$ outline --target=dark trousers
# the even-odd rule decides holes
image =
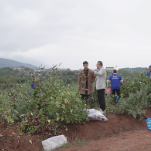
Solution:
[[[97,90],[98,101],[100,105],[100,107],[104,112],[105,108],[105,96],[104,98],[105,93],[105,89],[100,89],[102,90]]]
[[[89,97],[89,95],[81,94],[81,99],[83,100],[87,100]]]
[[[112,93],[113,95],[117,94],[120,98],[120,90],[118,89],[114,89],[113,88]]]

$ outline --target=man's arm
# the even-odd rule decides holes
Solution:
[[[98,70],[98,69],[94,71],[94,74],[98,76],[100,76],[104,75],[105,71],[106,70]]]

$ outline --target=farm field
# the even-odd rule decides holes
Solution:
[[[0,0],[0,81],[0,151],[105,151],[151,151],[151,65],[150,61],[151,51],[151,23],[150,19],[151,9],[151,0],[65,0]]]
[[[141,141],[141,133],[145,137],[142,142],[147,145],[150,137],[145,120],[147,117],[151,117],[151,80],[149,77],[145,77],[144,73],[120,73],[124,79],[124,83],[121,87],[121,97],[119,102],[115,104],[115,97],[108,95],[105,96],[108,122],[89,120],[87,117],[87,113],[85,109],[93,108],[98,109],[98,105],[96,92],[92,93],[88,101],[82,101],[78,93],[78,88],[76,83],[65,83],[60,77],[59,71],[54,67],[54,72],[48,72],[45,76],[37,78],[36,75],[31,75],[28,81],[21,83],[15,83],[10,87],[1,87],[0,92],[0,149],[5,151],[22,150],[43,151],[41,141],[53,136],[63,134],[67,137],[69,142],[61,148],[57,148],[56,150],[99,150],[103,148],[103,150],[110,150],[114,148],[120,150],[125,149],[135,149],[135,145],[140,145],[141,143],[136,144],[135,142],[131,144],[129,148],[121,148],[123,143],[128,142],[129,139],[139,142],[139,137]],[[34,83],[34,89],[30,89],[30,85]],[[115,146],[115,142],[122,142]],[[136,137],[135,133],[138,134],[136,139],[130,139]],[[99,148],[100,142],[104,145]],[[124,135],[125,140],[120,138]],[[139,148],[143,147],[143,143]],[[111,146],[110,144],[106,142],[111,142]]]

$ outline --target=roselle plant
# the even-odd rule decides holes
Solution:
[[[143,76],[143,77],[139,75],[139,76],[134,78],[136,79],[132,81],[130,79],[129,82],[124,82],[124,83],[121,87],[121,97],[118,103],[116,105],[112,95],[110,96],[106,96],[106,102],[107,110],[112,113],[121,114],[129,114],[133,116],[134,118],[138,117],[141,119],[145,117],[146,110],[147,108],[151,108],[151,79],[148,77]]]
[[[129,79],[123,79],[124,81],[122,85],[121,86],[121,93],[123,96],[125,98],[130,96],[130,94],[135,94],[138,90],[139,92],[141,88],[145,87],[145,86],[150,84],[151,83],[151,79],[150,77],[146,77],[145,74],[146,73],[140,73],[134,76],[131,72],[131,74],[133,78]]]
[[[9,96],[7,95],[1,94],[0,97],[0,124],[8,124],[6,123],[11,124],[15,123],[14,122],[15,119],[16,121],[18,113],[17,110],[16,111],[13,107],[13,100],[9,99]]]
[[[41,134],[56,135],[59,129],[59,126],[63,124],[78,123],[84,123],[88,121],[87,116],[88,113],[84,111],[87,108],[94,108],[99,107],[96,92],[90,95],[88,102],[83,102],[78,94],[78,90],[77,83],[72,83],[68,84],[61,80],[59,72],[54,65],[53,71],[44,71],[41,76],[40,76],[34,74],[30,76],[29,81],[23,83],[17,84],[19,83],[14,84],[13,87],[9,87],[6,89],[0,89],[0,124],[7,123],[12,124],[16,121],[21,121],[20,126],[20,131],[24,133],[35,134]],[[121,98],[117,104],[113,103],[114,98],[111,94],[111,96],[106,96],[106,101],[107,111],[118,114],[131,114],[134,118],[139,117],[143,117],[146,111],[145,108],[151,108],[151,78],[146,77],[142,74],[132,75],[131,73],[131,78],[125,78],[122,86],[121,84]],[[33,81],[35,84],[34,89],[31,89],[30,86]],[[35,79],[39,77],[40,83]],[[48,120],[52,120],[50,124]]]
[[[40,78],[40,80],[42,84],[37,83],[37,84],[32,92],[31,99],[31,104],[32,108],[36,110],[38,109],[42,109],[44,114],[48,117],[55,120],[56,121],[60,122],[71,123],[85,122],[89,119],[87,119],[87,115],[88,113],[84,111],[87,108],[81,100],[79,95],[77,95],[78,89],[78,87],[74,85],[75,89],[71,89],[71,87],[65,83],[64,82],[64,81],[60,79],[57,73],[57,69],[56,71],[55,68],[53,73],[47,72],[48,73],[44,76]]]
[[[53,121],[55,120],[49,119],[45,116],[45,114],[44,116],[42,111],[35,111],[28,113],[29,114],[22,115],[22,121],[19,126],[18,130],[22,133],[26,133],[34,135],[47,135],[52,136],[57,135],[58,130],[59,132],[60,127],[61,126]]]

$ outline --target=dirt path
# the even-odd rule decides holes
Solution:
[[[145,130],[141,130],[137,131],[129,132],[125,132],[122,134],[118,134],[117,136],[104,139],[94,141],[90,141],[85,144],[86,145],[80,146],[75,146],[67,148],[59,149],[56,150],[59,151],[151,151],[151,131]]]

